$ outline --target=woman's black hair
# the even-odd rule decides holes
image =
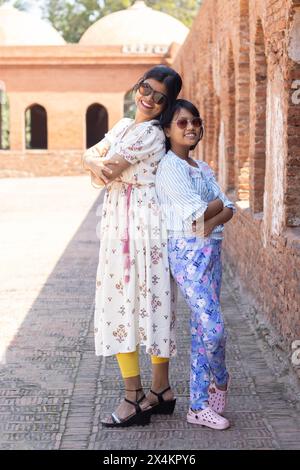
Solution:
[[[134,91],[137,91],[140,83],[148,79],[154,79],[164,84],[166,88],[167,103],[161,114],[156,118],[160,121],[160,125],[164,121],[165,115],[170,113],[170,111],[173,107],[175,102],[178,95],[181,90],[182,84],[182,80],[179,74],[173,69],[165,65],[159,65],[153,67],[146,72],[133,88]]]
[[[164,129],[166,128],[170,128],[174,115],[182,109],[189,111],[194,117],[198,117],[201,119],[201,123],[200,134],[198,142],[194,145],[189,148],[193,151],[196,146],[203,137],[204,131],[203,121],[202,120],[199,111],[193,103],[184,99],[179,99],[175,101],[175,102],[172,108],[168,112],[164,114],[163,118],[161,121],[161,125]],[[166,137],[166,151],[170,150],[171,146],[170,145],[170,141],[168,137]]]

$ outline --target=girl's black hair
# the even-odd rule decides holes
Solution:
[[[198,142],[194,145],[190,147],[190,150],[193,150],[203,137],[204,131],[203,121],[202,120],[198,109],[191,102],[184,99],[179,99],[175,101],[173,106],[163,117],[161,121],[161,126],[164,128],[170,128],[174,115],[182,109],[189,111],[192,115],[201,119],[201,123],[200,134]],[[170,150],[171,146],[170,145],[170,141],[168,137],[166,137],[166,151]]]
[[[166,95],[168,99],[166,106],[161,113],[157,118],[160,122],[161,126],[165,118],[165,115],[170,113],[170,111],[173,107],[175,102],[178,95],[181,90],[182,84],[182,80],[179,74],[173,69],[165,65],[158,65],[148,70],[132,89],[137,92],[140,83],[148,79],[154,79],[164,84],[167,90]]]

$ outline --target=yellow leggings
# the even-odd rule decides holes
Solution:
[[[136,351],[127,353],[120,353],[116,355],[121,372],[123,378],[127,378],[134,377],[140,375],[139,362],[139,351],[137,348]],[[151,356],[151,360],[152,364],[159,364],[169,362],[169,358],[160,357],[156,356]]]

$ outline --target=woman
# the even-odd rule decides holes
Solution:
[[[229,421],[220,414],[224,411],[229,378],[225,363],[225,348],[226,338],[220,303],[221,275],[221,253],[223,224],[231,219],[235,208],[221,191],[208,164],[204,162],[194,160],[189,156],[190,150],[194,149],[203,136],[202,120],[196,107],[187,100],[177,100],[169,115],[166,115],[163,124],[167,139],[168,152],[160,162],[157,174],[156,185],[159,200],[165,216],[168,230],[168,252],[171,272],[191,311],[191,360],[190,383],[190,407],[187,417],[188,422],[205,426],[215,429],[225,429],[229,427]],[[209,386],[212,378],[213,384]]]
[[[182,84],[180,76],[171,68],[161,65],[150,69],[134,87],[136,108],[135,119],[123,118],[106,135],[104,140],[85,153],[84,162],[86,169],[92,172],[94,178],[107,184],[101,223],[101,240],[96,285],[95,320],[95,338],[96,354],[105,356],[116,355],[125,385],[125,399],[103,424],[110,427],[120,427],[136,424],[149,424],[152,412],[173,413],[175,400],[168,381],[168,358],[176,353],[174,330],[175,323],[174,294],[169,272],[166,234],[163,229],[155,189],[155,176],[158,164],[165,151],[165,137],[158,120],[173,106]],[[153,375],[151,391],[146,398],[143,391],[139,369],[138,344],[145,344],[147,353],[151,354]],[[96,154],[103,155],[108,150],[104,163]]]

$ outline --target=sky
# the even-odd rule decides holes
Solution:
[[[27,0],[27,5],[28,3],[30,13],[31,13],[39,17],[41,17],[41,10],[39,6],[39,4],[44,3],[40,0]],[[14,3],[13,0],[8,0],[7,3],[12,5]]]
[[[35,0],[27,0],[28,3],[30,8],[30,13],[34,14],[40,17],[41,17],[41,9],[39,8],[39,4],[42,3]]]

